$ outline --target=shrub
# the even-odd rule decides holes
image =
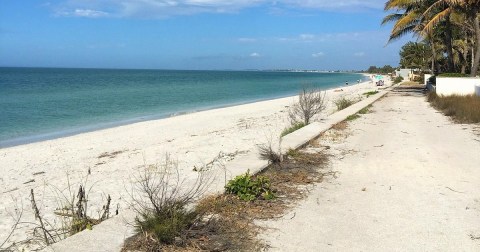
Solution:
[[[229,181],[225,188],[227,193],[237,195],[241,199],[245,201],[251,201],[256,199],[260,197],[266,200],[273,199],[274,195],[270,188],[270,182],[268,178],[260,176],[253,178],[248,172],[243,175],[238,176],[234,179]]]
[[[354,115],[350,115],[345,119],[348,121],[352,121],[357,119],[360,118],[360,115],[356,114],[352,114]]]
[[[300,154],[300,152],[298,150],[294,149],[289,149],[286,154],[288,156],[294,158],[299,156]]]
[[[272,139],[269,139],[267,144],[261,144],[257,146],[259,153],[259,155],[260,159],[269,161],[269,163],[274,164],[279,164],[282,162],[281,145],[281,137],[279,140],[278,147],[278,151],[274,150],[273,141]]]
[[[66,175],[68,187],[62,190],[52,185],[56,196],[58,205],[54,213],[59,218],[61,225],[61,232],[56,231],[57,234],[62,234],[61,236],[57,235],[47,235],[51,238],[51,242],[56,242],[67,237],[69,235],[73,235],[86,229],[91,230],[93,226],[98,224],[110,217],[111,198],[109,194],[106,198],[106,203],[103,207],[97,218],[89,216],[89,209],[92,201],[89,198],[89,194],[93,187],[94,186],[87,186],[88,179],[90,173],[88,173],[82,182],[78,184],[78,192],[75,193],[74,184],[72,184],[68,173]],[[31,201],[34,209],[36,207],[36,203],[34,199],[34,193],[32,189],[31,194]],[[52,233],[56,229],[50,224],[51,228],[40,228]],[[39,216],[35,216],[40,222],[41,226],[42,224],[40,220],[43,217]]]
[[[304,127],[305,125],[305,123],[303,122],[300,122],[296,123],[292,125],[288,128],[286,128],[282,131],[281,136],[282,137],[295,131],[299,129]]]
[[[210,181],[205,172],[199,172],[196,180],[190,188],[183,185],[184,181],[179,179],[178,163],[170,158],[167,153],[164,162],[160,165],[156,165],[146,166],[144,170],[135,180],[137,181],[134,185],[132,197],[132,207],[137,214],[135,221],[137,232],[149,235],[158,241],[169,244],[173,243],[176,237],[182,237],[187,231],[191,227],[199,222],[202,216],[201,213],[189,209],[188,206],[201,196],[207,190]]]
[[[417,83],[423,84],[425,80],[424,76],[425,78],[424,74],[420,74],[419,76],[415,76],[413,79],[414,82],[419,82]]]
[[[395,78],[393,82],[395,84],[397,84],[403,81],[405,79],[403,77],[399,76]]]
[[[175,241],[175,237],[181,237],[182,233],[196,223],[199,215],[196,211],[186,209],[185,206],[177,202],[172,202],[172,204],[167,207],[165,207],[156,212],[147,212],[136,218],[137,231],[145,232],[145,231],[152,235],[162,243],[171,244]]]
[[[437,76],[440,77],[469,77],[469,75],[468,74],[454,73],[443,73]]]
[[[480,97],[472,95],[462,96],[458,95],[444,96],[439,96],[434,92],[429,92],[427,98],[427,99],[435,109],[442,111],[445,115],[453,117],[457,121],[461,123],[480,123]]]
[[[370,113],[370,109],[372,106],[371,104],[361,109],[358,113],[361,114],[365,114]]]
[[[370,91],[362,94],[367,96],[367,98],[372,95],[374,95],[380,92],[377,91]]]
[[[342,110],[350,106],[355,103],[353,100],[343,97],[334,102],[338,110]]]
[[[298,102],[291,107],[289,111],[289,116],[292,124],[297,124],[301,122],[305,125],[309,124],[312,117],[322,112],[325,108],[326,98],[325,100],[326,92],[322,92],[318,90],[312,89],[308,89],[304,87],[300,93]]]
[[[98,220],[88,217],[87,213],[87,209],[88,195],[86,195],[85,188],[80,184],[79,190],[77,194],[77,202],[74,206],[73,204],[64,206],[62,210],[67,210],[70,208],[71,215],[70,216],[71,218],[68,224],[68,228],[71,235],[75,234],[82,231],[86,229],[92,229],[92,226],[102,221],[107,218],[104,217]],[[105,212],[108,217],[108,210],[110,206],[111,198],[108,194],[107,203],[106,208],[104,205]],[[55,213],[62,215],[61,211]],[[73,201],[75,201],[75,197],[73,197]],[[106,214],[101,214],[104,216]]]

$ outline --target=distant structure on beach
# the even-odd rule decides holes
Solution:
[[[395,70],[396,77],[397,76],[399,76],[406,80],[410,80],[413,74],[414,69],[398,69],[400,70]]]

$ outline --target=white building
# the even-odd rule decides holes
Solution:
[[[401,70],[396,70],[395,72],[396,76],[399,76],[403,77],[404,80],[410,80],[410,79],[413,74],[413,70],[415,69],[399,69]]]

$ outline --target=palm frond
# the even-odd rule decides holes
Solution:
[[[407,27],[403,27],[405,28],[397,31],[392,31],[392,33],[390,35],[389,39],[387,43],[388,44],[399,39],[404,36],[415,31],[415,26],[411,26]]]
[[[406,9],[416,4],[420,1],[418,0],[388,0],[385,5],[384,10],[395,10]]]
[[[446,8],[446,9],[437,14],[426,24],[421,33],[424,34],[430,33],[441,21],[445,20],[445,18],[451,14],[452,10],[452,8]]]
[[[411,25],[415,25],[419,23],[420,14],[415,12],[411,12],[409,13],[399,20],[397,22],[394,26],[393,30],[400,30],[404,28],[402,27],[406,27]]]
[[[380,24],[384,25],[391,22],[395,22],[401,19],[404,15],[405,14],[394,13],[392,14],[390,14],[383,18],[382,23]]]

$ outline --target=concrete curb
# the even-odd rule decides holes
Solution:
[[[314,122],[302,128],[287,135],[282,138],[282,150],[297,149],[303,146],[313,139],[317,138],[321,134],[329,129],[336,124],[345,120],[349,116],[358,113],[360,110],[373,103],[382,97],[389,92],[392,88],[390,87],[384,90],[348,107],[329,116],[321,122]]]
[[[127,210],[116,216],[105,221],[98,225],[94,226],[92,230],[86,230],[50,246],[41,251],[67,251],[71,252],[98,251],[120,251],[123,246],[125,240],[135,234],[134,228],[130,223],[134,223],[135,214],[132,210]],[[365,107],[373,103],[391,91],[394,86],[391,86],[341,111],[336,112],[320,122],[315,122],[285,136],[282,139],[281,149],[284,153],[290,149],[298,149],[305,145],[311,140],[316,138],[336,124],[346,119],[347,117],[356,113]],[[269,166],[268,161],[259,159],[258,153],[250,153],[230,162],[225,168],[226,179],[228,180],[245,173],[248,169],[252,175],[260,172]],[[209,193],[224,193],[225,180],[223,176],[222,179],[215,179],[210,188]]]

